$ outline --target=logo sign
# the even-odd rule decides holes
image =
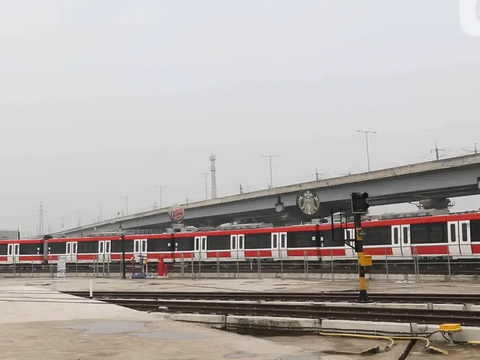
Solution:
[[[478,0],[460,0],[460,26],[464,32],[471,36],[480,36],[480,20],[477,14]]]
[[[298,195],[296,201],[297,205],[302,212],[307,215],[313,215],[319,210],[320,204],[320,200],[316,192],[310,190],[306,190]]]
[[[169,214],[170,219],[175,222],[179,222],[182,221],[185,215],[185,211],[182,206],[176,205],[170,209]]]

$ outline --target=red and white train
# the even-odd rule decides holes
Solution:
[[[207,262],[212,261],[248,261],[257,259],[268,260],[303,260],[307,257],[309,261],[353,260],[357,258],[354,249],[343,242],[354,238],[353,223],[334,224],[332,237],[332,223],[322,223],[281,227],[273,227],[166,233],[153,235],[125,235],[126,260],[142,254],[150,263],[162,258],[167,262],[196,261]],[[373,256],[373,260],[385,259],[398,260],[412,258],[412,256],[433,257],[450,256],[454,258],[471,258],[480,257],[480,212],[368,220],[361,222],[366,235],[364,241],[364,252]],[[56,238],[45,240],[0,240],[0,264],[25,263],[56,263],[59,255],[66,255],[67,262],[90,263],[96,259],[113,261],[120,261],[122,256],[122,242],[117,234],[111,236],[70,238]]]

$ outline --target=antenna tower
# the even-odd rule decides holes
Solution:
[[[211,154],[210,159],[209,157],[211,164],[211,170],[210,168],[211,174],[211,198],[213,199],[217,198],[216,176],[216,163],[215,165],[216,160],[216,156],[215,154]]]
[[[44,213],[43,204],[41,201],[40,205],[39,214],[39,220],[38,235],[44,235]]]

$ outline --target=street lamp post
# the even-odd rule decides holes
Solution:
[[[159,189],[159,195],[160,193],[159,200],[159,205],[160,209],[163,208],[162,197],[163,188],[167,188],[167,186],[159,185],[161,186],[156,186],[154,187]]]
[[[270,170],[270,188],[273,188],[273,175],[272,162],[272,158],[277,158],[280,156],[272,155],[262,155],[263,157],[267,157],[269,158]]]
[[[369,144],[368,135],[371,134],[376,134],[376,132],[375,131],[357,130],[357,132],[364,133],[365,135],[366,142],[366,146],[367,164],[368,172],[370,172],[370,165],[369,148]]]

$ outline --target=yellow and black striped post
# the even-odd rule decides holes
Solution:
[[[370,301],[367,293],[367,285],[365,275],[367,271],[367,266],[371,266],[371,256],[364,254],[363,249],[363,233],[361,225],[361,214],[354,214],[355,219],[354,220],[356,232],[356,236],[355,249],[358,254],[359,271],[360,291],[358,302],[363,303]]]

